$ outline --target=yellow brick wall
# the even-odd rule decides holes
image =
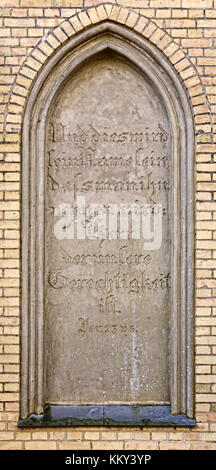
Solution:
[[[216,27],[216,0],[122,0],[106,3],[95,0],[0,0],[0,264],[0,439],[0,449],[163,449],[216,449],[216,220]],[[19,270],[20,226],[20,134],[24,107],[32,82],[45,61],[69,37],[80,30],[107,18],[122,23],[136,30],[163,51],[178,72],[186,87],[192,103],[196,128],[197,194],[196,217],[196,372],[196,412],[197,426],[193,428],[102,428],[18,429],[17,424],[19,413],[19,374],[20,370],[19,339],[20,312],[19,305],[20,274]]]

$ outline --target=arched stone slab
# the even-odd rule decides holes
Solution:
[[[102,416],[113,416],[116,423],[122,424],[115,413],[123,406],[141,407],[142,424],[145,421],[145,409],[151,404],[153,416],[163,404],[168,423],[171,412],[193,418],[193,182],[193,124],[190,107],[184,90],[175,72],[159,51],[135,33],[124,28],[107,22],[83,32],[56,52],[41,72],[32,90],[25,113],[23,132],[23,303],[22,346],[23,350],[22,389],[22,425],[29,422],[24,420],[32,413],[41,413],[46,405],[67,408],[90,406],[102,408]],[[115,260],[123,245],[123,237],[116,241],[115,253],[110,252],[111,241],[77,240],[70,253],[71,242],[68,238],[65,245],[53,236],[53,214],[61,202],[68,203],[71,196],[75,204],[74,188],[79,197],[87,194],[88,203],[99,203],[94,199],[97,193],[104,208],[108,203],[162,204],[164,231],[162,245],[149,255],[149,265],[132,267],[126,263],[126,271],[112,266],[109,279],[115,279],[118,284],[109,293],[106,283],[102,286],[106,269],[93,265],[97,255],[112,255]],[[73,259],[73,252],[80,253],[82,244],[86,255],[92,254],[88,277],[85,276],[85,266],[75,266],[67,261]],[[146,249],[142,252],[141,241],[132,239],[127,241],[128,256],[134,262],[136,253],[148,256]],[[117,178],[128,190],[117,195],[109,184]],[[80,296],[73,288],[78,279],[83,288]],[[85,135],[91,140],[87,148],[82,141]],[[90,280],[94,288],[87,292]],[[114,415],[108,410],[109,406],[114,407]],[[88,180],[92,191],[86,191]],[[113,163],[119,163],[113,172]],[[105,97],[101,91],[104,83]],[[139,191],[140,178],[143,189]],[[101,354],[101,362],[95,355]],[[107,418],[103,423],[112,422]],[[88,370],[86,356],[90,366]]]

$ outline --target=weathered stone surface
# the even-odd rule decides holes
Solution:
[[[70,78],[53,102],[48,116],[46,130],[46,159],[47,170],[45,223],[46,227],[45,262],[46,270],[45,323],[45,404],[166,404],[170,402],[169,383],[168,351],[170,310],[170,185],[172,136],[165,106],[159,92],[146,77],[113,54],[108,54],[88,62]],[[146,236],[132,232],[134,220],[139,224],[135,213],[133,221],[129,214],[129,235],[119,224],[111,228],[109,214],[110,204],[136,205],[137,211],[145,204],[149,205],[151,216],[151,228],[153,232],[155,204],[162,204],[162,242],[160,247],[149,251]],[[96,224],[92,227],[90,223],[94,214],[88,213],[89,204],[100,204],[104,208],[106,227],[95,236]],[[81,214],[81,206],[85,203],[86,214]],[[71,209],[63,208],[63,203],[74,210],[74,222]]]
[[[159,403],[171,402],[171,413],[194,418],[194,320],[194,133],[191,107],[181,82],[161,52],[137,34],[111,22],[103,22],[73,37],[45,63],[32,88],[24,114],[22,144],[22,338],[21,406],[20,415],[24,426],[31,426],[32,416],[41,417],[44,410],[43,425],[48,425],[46,410],[55,406],[66,409],[69,402],[77,410],[85,405],[95,409],[116,408],[115,402],[129,409],[141,407],[138,400],[141,395],[141,404],[151,404],[156,417]],[[117,237],[116,245],[111,245],[112,239],[92,240],[90,228],[91,214],[87,214],[85,239],[82,239],[83,222],[75,213],[75,226],[79,222],[79,237],[73,240],[71,223],[72,207],[77,200],[84,198],[89,211],[89,205],[99,193],[102,208],[111,204],[131,203],[131,193],[137,205],[150,201],[156,193],[160,202],[163,208],[163,245],[151,259],[135,257],[139,249],[147,251],[146,242],[132,238]],[[86,126],[83,132],[90,133],[89,127],[97,115],[96,125],[99,133],[108,134],[108,139],[96,146],[94,155],[82,156],[83,134],[70,138],[67,131],[62,142],[60,123],[64,123],[62,112],[66,107],[63,89],[73,81],[77,88],[69,94],[72,109],[76,106],[75,127]],[[118,62],[117,70],[131,83],[126,90],[118,79],[110,81],[109,95],[115,99],[107,99],[108,88],[105,80],[99,81],[96,54],[102,54],[102,60]],[[123,260],[123,268],[115,257],[99,258],[101,266],[94,255],[87,259],[73,258],[81,250],[107,254],[110,249],[118,253],[120,243],[129,243],[127,249],[134,257]],[[137,110],[130,115],[130,93],[139,109],[145,109],[141,117],[146,135],[139,135],[141,148],[134,163],[134,120]],[[96,114],[79,89],[87,86],[86,93],[92,94],[92,80],[85,80],[83,67],[88,61],[95,65],[93,78],[95,85],[91,103],[96,103]],[[160,144],[159,153],[168,152],[156,166],[151,158],[152,174],[146,173],[151,147]],[[74,194],[70,183],[75,166],[82,186]],[[116,123],[117,95],[122,94],[125,105]],[[144,167],[147,184],[128,181],[125,177],[136,178]],[[111,273],[109,278],[121,285],[112,284],[113,294],[103,279],[106,272]],[[62,204],[72,200],[72,205],[66,219],[62,214]],[[92,324],[76,325],[83,314],[94,320]],[[109,170],[114,170],[111,174],[118,175],[117,183],[112,175],[113,187],[105,178]],[[63,241],[67,249],[72,248],[72,254],[58,255]],[[141,80],[145,93],[141,99],[135,76]],[[149,238],[154,227],[149,227],[147,221],[144,232],[145,238]],[[84,169],[93,187],[84,187]],[[135,324],[126,329],[122,319],[129,323],[132,313]],[[131,140],[126,141],[123,124],[128,126]],[[164,178],[163,183],[155,182],[157,169]],[[158,122],[164,122],[164,128],[155,133],[153,125],[158,126]],[[157,242],[160,223],[159,216],[154,232]],[[123,145],[126,150],[121,154],[114,144]],[[121,138],[112,130],[118,123]],[[146,278],[140,280],[142,263]],[[106,117],[111,127],[104,132]],[[156,282],[159,271],[166,275]],[[149,387],[149,383],[155,387],[154,396]],[[122,278],[116,278],[116,266]],[[116,320],[109,328],[109,318]],[[58,99],[62,105],[58,116]],[[149,137],[148,125],[151,130],[152,142]],[[106,304],[98,301],[108,298]],[[104,107],[103,102],[107,107],[107,118]],[[98,387],[100,394],[93,391]],[[124,162],[130,151],[131,156]],[[143,217],[148,220],[148,212]],[[108,398],[103,396],[109,391]]]

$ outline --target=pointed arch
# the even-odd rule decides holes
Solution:
[[[194,277],[194,190],[193,186],[194,176],[194,126],[192,109],[184,87],[178,76],[162,52],[138,32],[139,26],[144,20],[134,13],[128,12],[128,20],[122,25],[113,20],[114,16],[110,15],[111,21],[107,20],[108,13],[104,7],[107,16],[87,28],[87,20],[90,21],[91,15],[84,12],[77,15],[70,22],[76,32],[55,49],[50,58],[45,60],[30,90],[23,120],[22,147],[22,286],[22,350],[21,425],[34,425],[34,419],[24,421],[29,415],[43,412],[44,405],[43,388],[43,362],[44,288],[44,198],[44,146],[46,117],[54,97],[74,71],[88,59],[103,51],[113,51],[151,79],[159,91],[167,110],[171,124],[173,139],[173,169],[172,222],[173,229],[172,240],[172,310],[171,333],[172,343],[170,357],[171,379],[171,398],[172,418],[169,411],[164,423],[187,425],[194,424],[193,341]],[[63,26],[56,29],[53,37],[61,37]],[[47,425],[47,420],[37,418],[35,424]],[[121,19],[125,9],[118,10]],[[142,416],[141,426],[145,424],[146,418]],[[127,26],[133,18],[133,28]],[[86,26],[81,28],[81,20]],[[105,419],[102,424],[109,422]]]
[[[134,11],[130,8],[118,6],[111,3],[104,3],[96,7],[89,7],[79,13],[73,15],[60,23],[60,25],[52,29],[49,34],[42,38],[30,52],[22,64],[11,89],[4,125],[3,142],[6,131],[7,124],[13,123],[13,110],[16,106],[16,114],[20,116],[20,121],[22,121],[22,117],[30,91],[38,75],[46,63],[59,49],[78,35],[83,31],[88,29],[95,25],[103,24],[106,21],[121,25],[136,33],[147,40],[164,54],[172,65],[186,89],[189,98],[204,96],[205,100],[202,107],[202,113],[205,108],[205,126],[197,124],[196,126],[197,132],[212,132],[213,126],[213,118],[205,87],[200,78],[196,67],[184,50],[169,34],[162,29],[153,21],[141,14]],[[200,111],[199,106],[192,106],[194,116],[199,115]],[[17,129],[19,128],[19,124],[17,124]]]

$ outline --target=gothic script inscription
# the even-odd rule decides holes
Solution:
[[[147,78],[115,56],[99,57],[86,64],[74,74],[53,102],[46,126],[46,246],[45,253],[46,277],[45,332],[46,343],[45,372],[45,390],[46,404],[164,404],[170,402],[168,361],[171,278],[170,271],[170,249],[171,131],[168,116],[162,99]],[[145,239],[150,239],[147,228],[143,227],[148,219],[153,242],[160,228],[156,226],[155,213],[160,206],[162,234],[159,244],[149,246]],[[118,215],[114,224],[112,209],[118,206],[127,210],[122,219],[123,229]],[[148,218],[141,216],[143,206],[148,208]],[[137,208],[135,214],[130,207]]]

